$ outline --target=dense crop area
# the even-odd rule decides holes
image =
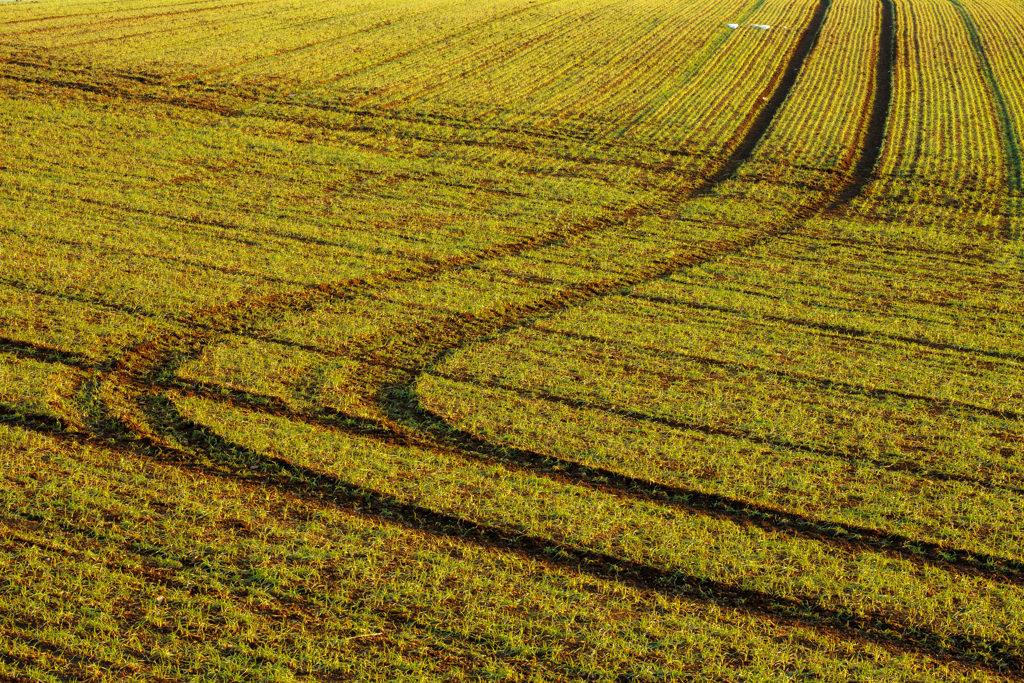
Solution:
[[[244,680],[1007,680],[1024,672],[1024,367],[1021,41],[1024,7],[1013,0],[458,0],[297,2],[29,0],[0,5],[0,680]]]

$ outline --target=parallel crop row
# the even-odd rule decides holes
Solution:
[[[1018,58],[1024,51],[1021,31],[1024,27],[1024,13],[1019,5],[1011,3],[955,3],[971,38],[975,59],[979,63],[995,104],[1003,153],[1007,167],[1007,216],[1005,233],[1013,240],[1009,248],[1020,257],[1024,230],[1019,218],[1024,202],[1024,80]]]
[[[892,110],[878,175],[886,179],[875,188],[868,212],[885,220],[903,220],[934,224],[944,230],[977,229],[991,233],[1000,232],[1009,167],[994,94],[972,44],[971,33],[956,6],[947,0],[896,3],[902,20],[898,24]]]
[[[783,73],[773,67],[782,55],[791,51],[817,6],[767,2],[757,6],[755,11],[746,16],[750,20],[773,26],[768,32],[749,28],[734,31],[726,27],[716,29],[723,32],[721,46],[706,56],[707,64],[695,65],[667,81],[649,98],[646,110],[627,119],[627,124],[618,134],[630,140],[647,140],[664,147],[707,154],[727,154],[731,149],[718,146],[726,139],[726,121],[736,118],[742,119],[758,109],[771,95]]]
[[[7,50],[0,72],[0,126],[11,140],[0,163],[0,208],[15,218],[0,228],[0,457],[15,461],[0,493],[0,560],[18,569],[0,592],[0,677],[44,670],[47,651],[64,664],[127,677],[233,675],[253,665],[277,677],[347,677],[346,659],[422,677],[674,679],[695,667],[722,678],[772,676],[979,679],[1024,670],[1024,564],[1019,540],[1024,353],[1020,348],[1020,273],[994,268],[973,230],[936,235],[911,220],[890,225],[844,214],[873,173],[895,81],[886,174],[867,202],[903,201],[908,219],[935,200],[928,183],[969,182],[970,141],[999,140],[997,97],[984,67],[949,74],[944,46],[914,51],[913,40],[958,39],[950,54],[977,44],[956,6],[863,0],[715,2],[426,0],[404,8],[372,0],[332,17],[325,5],[288,5],[286,22],[241,23],[277,5],[218,6],[223,24],[193,34],[139,9],[63,53],[64,20]],[[718,669],[697,660],[739,632],[784,636],[796,660],[743,650]],[[968,114],[928,91],[948,74],[955,94],[988,103],[990,117],[953,132]],[[612,620],[634,635],[606,638],[589,625],[609,604],[594,591],[629,604]],[[680,608],[703,610],[696,637],[680,643]],[[132,54],[112,55],[119,25],[137,34]],[[157,52],[168,56],[163,75],[131,72]],[[909,57],[887,70],[894,25]],[[916,116],[936,116],[944,137],[928,138]],[[60,624],[46,616],[63,600],[71,616]],[[76,593],[53,565],[82,578]],[[114,634],[138,631],[129,647]]]
[[[973,55],[968,33],[948,0],[901,4],[894,91],[893,114],[890,118],[891,129],[881,171],[887,174],[915,176],[923,180],[990,189],[1000,187],[1005,181],[1006,166],[1002,156],[994,105]]]
[[[879,58],[878,35],[881,29],[881,4],[875,0],[863,0],[859,2],[838,2],[833,4],[814,53],[809,60],[793,93],[784,106],[758,151],[758,159],[750,171],[770,174],[782,181],[790,179],[780,169],[789,167],[795,181],[806,180],[798,169],[809,168],[808,179],[818,168],[849,172],[864,141],[866,126],[875,93],[875,64]]]
[[[580,132],[604,136],[626,117],[649,109],[659,83],[692,71],[695,63],[705,67],[711,51],[704,45],[708,34],[720,35],[722,18],[742,11],[745,4],[702,3],[685,6],[630,3],[616,8],[613,14],[589,26],[586,31],[554,45],[545,46],[545,61],[532,64],[525,79],[519,78],[524,64],[519,59],[488,81],[469,84],[475,88],[465,94],[477,101],[493,101],[494,95],[487,92],[489,87],[497,90],[511,112],[534,119],[533,126],[543,129],[565,127],[577,119]],[[518,78],[518,87],[513,97],[504,95]],[[695,46],[704,46],[702,50],[694,51]]]

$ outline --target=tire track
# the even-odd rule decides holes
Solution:
[[[752,110],[747,121],[741,126],[741,130],[749,123],[746,134],[732,152],[728,162],[706,180],[695,192],[695,196],[707,196],[719,185],[730,178],[743,163],[748,160],[763,137],[765,137],[774,119],[795,85],[804,64],[817,43],[831,0],[821,0],[807,27],[799,38],[792,58],[778,77],[778,84],[763,107],[758,110]]]
[[[685,268],[703,264],[746,249],[792,230],[796,226],[770,225],[767,229],[737,240],[693,248],[683,254],[652,262],[621,277],[569,288],[547,298],[523,304],[508,305],[499,310],[464,315],[443,325],[413,324],[394,330],[387,345],[356,355],[363,363],[364,393],[379,408],[380,418],[392,422],[396,429],[416,424],[417,405],[407,402],[402,408],[390,404],[396,396],[413,396],[415,383],[420,375],[436,366],[454,351],[535,322],[540,319],[622,292]],[[703,196],[729,178],[750,154],[767,131],[772,120],[796,82],[799,71],[815,45],[829,5],[828,1],[822,1],[785,67],[777,90],[761,110],[754,115],[752,124],[727,161],[693,192],[672,192],[667,199],[670,206],[681,204],[690,196]],[[799,224],[820,210],[823,206],[808,206],[797,212]],[[884,118],[886,110],[876,106],[875,110]],[[412,372],[394,367],[415,368]],[[393,369],[380,371],[390,364]]]
[[[0,79],[61,89],[77,90],[108,98],[158,103],[190,110],[205,111],[227,117],[233,117],[242,114],[241,110],[216,101],[208,97],[186,95],[178,96],[165,96],[156,94],[135,92],[110,84],[87,83],[40,76],[19,75],[7,72],[0,74]]]
[[[569,17],[560,16],[537,28],[545,28],[545,32],[538,34],[532,34],[525,40],[520,36],[513,36],[500,43],[477,49],[468,57],[469,65],[459,64],[459,69],[450,73],[446,73],[440,78],[433,76],[424,83],[417,84],[417,90],[380,105],[380,109],[385,111],[396,108],[415,99],[421,99],[433,92],[440,90],[452,83],[482,72],[506,61],[520,56],[547,41],[554,35],[565,31],[567,23],[575,25],[610,11],[617,5],[621,5],[626,0],[620,0],[616,4],[604,6],[584,14],[575,14]],[[509,48],[509,43],[515,43],[514,48]],[[365,96],[352,104],[358,104]],[[547,25],[553,25],[548,30]]]
[[[1024,200],[1024,171],[1021,148],[1018,143],[1009,106],[996,77],[977,26],[965,7],[957,0],[949,0],[963,23],[967,32],[978,67],[982,74],[996,110],[998,128],[1008,172],[1008,189],[1010,193],[1008,212],[1010,216],[1014,215]],[[1019,240],[1021,236],[1012,232],[1009,217],[1003,227],[1003,237],[1008,240]]]
[[[406,16],[401,19],[386,20],[337,36],[318,41],[310,42],[297,46],[279,50],[252,60],[238,61],[190,74],[180,80],[191,81],[215,74],[219,74],[241,66],[252,65],[264,61],[270,60],[317,47],[324,47],[358,35],[368,34],[381,29],[386,28],[403,21],[407,21],[410,17]],[[412,16],[423,15],[424,11]]]
[[[896,45],[895,34],[896,22],[893,0],[880,0],[882,15],[878,50],[876,62],[873,105],[863,139],[861,151],[853,170],[853,180],[836,197],[830,206],[826,209],[826,213],[839,213],[854,199],[861,195],[872,180],[874,169],[881,154],[881,149],[885,139],[889,110],[892,99],[892,72],[896,57]]]
[[[539,389],[525,390],[514,385],[492,380],[484,381],[433,372],[428,372],[429,376],[462,384],[514,394],[525,400],[538,400],[575,409],[596,411],[627,420],[655,424],[682,431],[696,432],[709,436],[719,436],[764,446],[808,454],[821,459],[839,459],[853,466],[870,465],[882,470],[905,473],[925,480],[959,482],[989,489],[1024,494],[1024,489],[969,475],[921,466],[905,459],[883,459],[857,448],[823,447],[797,441],[760,435],[741,428],[718,427],[703,423],[634,411],[611,404],[567,396]],[[435,432],[448,433],[449,439],[455,434],[460,442],[469,434],[445,426],[446,422],[440,415],[425,409],[417,401],[418,408],[415,417],[420,424],[433,424]],[[486,442],[480,437],[474,437],[474,448],[465,447],[466,452],[490,451],[500,455],[506,451],[521,453],[520,449],[497,446],[485,447]],[[984,573],[990,559],[961,563],[971,571]],[[1011,562],[1021,574],[1018,580],[1024,586],[1024,565]],[[904,551],[896,551],[901,558],[916,560],[912,555]],[[890,549],[883,545],[880,549],[886,553]],[[898,455],[893,453],[886,453],[882,455]],[[728,364],[712,363],[721,366]]]
[[[396,412],[395,420],[415,420],[423,433],[416,434],[377,420],[363,418],[325,407],[314,413],[298,411],[280,398],[213,384],[164,378],[148,385],[141,377],[132,388],[136,395],[154,397],[173,391],[182,397],[197,397],[242,410],[283,418],[333,432],[377,439],[392,445],[419,448],[490,463],[499,463],[507,468],[545,476],[561,483],[578,485],[625,498],[642,499],[718,519],[726,519],[743,526],[752,525],[771,532],[821,542],[844,552],[877,552],[918,566],[932,565],[951,572],[971,576],[981,576],[998,582],[1024,585],[1024,563],[993,555],[965,550],[853,524],[815,519],[801,514],[702,491],[660,483],[524,449],[495,445],[474,435],[451,428],[443,418],[421,406],[414,392],[405,397],[397,395],[403,388],[395,388],[392,405],[416,404],[414,416]],[[0,420],[44,431],[64,432],[77,429],[61,418],[0,406]],[[609,408],[608,412],[618,416],[661,423],[667,426],[741,438],[747,435]],[[529,396],[574,407],[589,407],[579,400],[536,391]],[[962,480],[984,486],[983,480],[926,472],[937,479]],[[818,451],[790,443],[774,443],[752,437],[756,441],[795,450]],[[860,454],[849,454],[853,460],[864,461]],[[68,355],[69,365],[78,356]],[[824,456],[835,457],[836,453],[822,452]],[[493,388],[519,389],[486,384]],[[7,345],[0,339],[0,352]],[[429,374],[451,380],[447,375]],[[879,462],[886,468],[893,463]]]
[[[783,596],[693,575],[668,567],[659,567],[561,543],[512,528],[487,524],[411,504],[382,491],[349,483],[328,472],[296,464],[284,458],[263,454],[234,443],[181,414],[166,396],[156,397],[151,409],[165,413],[164,428],[196,453],[129,436],[105,446],[174,465],[212,477],[275,488],[304,500],[427,535],[451,539],[498,552],[512,554],[559,572],[583,575],[678,599],[761,617],[780,625],[807,628],[841,640],[873,643],[891,652],[921,655],[968,670],[986,670],[1017,680],[1024,678],[1024,655],[1018,645],[982,637],[941,633],[920,625],[904,623],[898,616],[874,612],[854,613],[829,607],[810,596]],[[82,442],[83,438],[54,431],[53,438]],[[42,425],[33,430],[46,434],[48,430]]]
[[[169,255],[164,255],[154,251],[147,252],[135,249],[105,245],[96,245],[81,240],[65,239],[54,237],[31,238],[32,242],[71,248],[75,250],[99,252],[106,254],[119,254],[141,262],[154,261],[182,272],[192,269],[208,273],[214,272],[233,277],[239,277],[254,281],[292,286],[303,286],[301,281],[288,279],[238,267],[216,265],[212,262],[207,262]]]
[[[317,499],[342,507],[356,505],[358,514],[386,521],[420,533],[455,539],[503,552],[512,553],[564,572],[578,573],[708,605],[731,608],[778,622],[807,627],[842,639],[873,642],[894,652],[912,652],[960,666],[987,669],[997,672],[1024,671],[1024,652],[1015,644],[972,636],[941,634],[921,625],[901,623],[898,617],[877,613],[855,614],[833,609],[810,597],[786,597],[687,574],[670,568],[661,568],[586,549],[558,543],[543,537],[524,535],[520,530],[490,525],[408,503],[389,494],[341,480],[328,472],[303,466],[280,457],[263,455],[227,440],[185,417],[167,401],[164,405],[175,434],[184,437],[190,446],[214,453],[228,454],[237,463],[276,476],[277,484],[302,497]]]
[[[584,142],[603,150],[635,149],[670,156],[679,156],[678,150],[641,146],[631,143],[617,143],[522,127],[482,125],[476,122],[434,113],[419,113],[412,115],[394,110],[300,101],[288,98],[256,96],[249,91],[220,87],[216,96],[190,90],[191,77],[148,78],[111,71],[105,74],[130,83],[78,81],[46,75],[56,68],[62,73],[81,75],[86,78],[96,79],[96,71],[74,69],[68,65],[53,67],[52,61],[39,63],[11,57],[0,62],[24,68],[33,72],[44,71],[44,75],[7,72],[0,72],[0,79],[33,84],[60,89],[71,89],[116,99],[157,104],[216,113],[226,117],[244,116],[290,123],[306,127],[334,131],[367,131],[366,120],[396,121],[404,123],[443,126],[451,130],[475,133],[499,133],[516,137],[559,142]],[[469,139],[454,141],[443,136],[428,136],[407,131],[398,133],[404,139],[486,147],[519,148],[560,160],[642,168],[657,171],[666,169],[664,165],[626,159],[603,159],[599,157],[577,157],[566,153],[540,150],[528,144],[503,140],[499,142]],[[350,115],[359,119],[357,124],[336,124],[316,119],[314,114],[276,115],[270,112],[248,113],[249,106],[259,104],[284,106],[306,112],[323,112]],[[137,85],[156,86],[148,90],[138,90]],[[388,133],[396,133],[391,127]]]
[[[96,17],[97,12],[84,12],[80,13],[56,15],[51,15],[40,17],[34,17],[0,22],[0,26],[12,24],[26,23],[83,17]],[[196,0],[195,2],[158,4],[143,8],[145,10],[159,9],[166,7],[175,7],[179,8],[188,5],[194,5],[207,4],[208,0]],[[110,10],[107,14],[115,14],[120,10]]]
[[[235,467],[234,461],[254,462],[282,475],[275,484],[304,495],[371,505],[360,513],[391,520],[397,509],[404,525],[423,532],[443,534],[531,557],[550,565],[636,585],[642,589],[663,591],[668,583],[672,595],[750,610],[772,619],[791,620],[848,639],[869,641],[974,667],[980,658],[995,670],[1017,666],[1022,660],[1010,644],[954,636],[956,647],[948,647],[949,640],[917,625],[908,626],[879,615],[848,616],[806,598],[789,605],[789,599],[655,568],[586,550],[564,546],[404,503],[384,493],[360,488],[279,458],[268,458],[231,443],[182,416],[158,383],[174,374],[181,362],[199,357],[217,333],[241,332],[274,312],[309,309],[332,300],[352,298],[393,284],[435,277],[489,258],[480,252],[424,268],[324,285],[247,302],[242,305],[195,312],[192,330],[162,337],[131,349],[96,386],[108,413],[90,427],[108,440],[144,445],[148,451],[186,463],[215,460],[221,469]],[[751,235],[687,249],[684,253],[653,260],[625,276],[574,286],[544,299],[468,315],[442,327],[416,324],[403,327],[397,339],[385,348],[369,350],[361,356],[368,380],[364,388],[373,408],[382,414],[384,427],[402,438],[435,442],[446,433],[415,424],[416,406],[412,389],[416,379],[457,349],[527,325],[541,318],[621,292],[657,278],[743,250],[794,229],[776,224]],[[489,250],[491,254],[516,254],[575,237],[606,228],[622,227],[647,214],[648,207],[637,205],[610,217],[603,217],[584,227],[571,226]],[[750,131],[712,177],[724,182],[756,146],[755,131],[762,137],[771,120],[761,109],[753,119]],[[805,53],[794,53],[785,68],[799,70],[816,39],[806,37],[813,27],[815,38],[829,4],[825,0],[799,43],[806,46]],[[669,190],[661,204],[671,208],[693,195],[688,189]],[[197,455],[167,446],[168,434],[184,439]],[[797,224],[825,208],[816,204],[797,211]],[[777,92],[769,102],[780,105],[786,96]],[[796,77],[780,79],[780,88],[795,83]],[[200,327],[199,320],[213,320]]]
[[[453,350],[524,325],[542,317],[616,293],[679,270],[746,248],[767,236],[759,234],[747,239],[701,248],[654,263],[623,277],[570,288],[549,298],[465,318],[443,327],[414,326],[396,331],[399,341],[362,357],[367,381],[364,391],[383,411],[384,422],[391,430],[408,431],[387,404],[395,395],[408,395],[419,374],[436,364]],[[342,298],[348,298],[397,283],[429,278],[486,260],[535,249],[600,229],[626,225],[636,218],[650,212],[650,208],[638,205],[594,225],[584,225],[556,231],[540,238],[533,237],[468,257],[457,257],[444,264],[357,281],[320,285],[297,292],[246,302],[242,308],[203,312],[195,318],[223,319],[224,323],[203,326],[209,331],[190,340],[168,339],[133,350],[109,377],[111,384],[149,386],[155,376],[173,374],[173,369],[186,359],[197,358],[212,337],[210,331],[235,332],[264,317],[268,311],[299,310]],[[742,140],[734,148],[733,154],[710,176],[719,183],[732,174],[755,147],[795,83],[801,67],[814,46],[830,4],[821,1],[784,69],[777,91],[758,112]],[[663,203],[669,206],[682,202],[692,194],[684,189],[670,192]],[[136,410],[128,409],[136,425],[147,425],[147,419]],[[395,374],[394,365],[403,365],[407,368]]]

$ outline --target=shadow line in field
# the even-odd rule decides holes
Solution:
[[[353,416],[336,409],[320,406],[313,414],[296,409],[278,397],[202,382],[190,382],[175,380],[159,385],[162,390],[172,390],[183,397],[204,399],[237,409],[279,417],[329,431],[376,439],[394,445],[414,445],[407,437],[374,420]]]
[[[411,13],[398,19],[390,20],[384,20],[344,33],[333,34],[328,38],[302,44],[302,45],[275,50],[268,54],[249,60],[236,61],[228,64],[206,69],[185,77],[189,82],[244,66],[251,66],[256,63],[274,59],[287,55],[318,47],[322,48],[329,44],[339,42],[354,36],[367,34],[400,23],[411,21],[414,17],[425,14],[427,10]],[[347,18],[358,16],[360,12],[347,15]]]
[[[92,26],[104,26],[117,23],[134,22],[171,16],[194,15],[206,12],[219,11],[230,8],[235,8],[263,4],[269,4],[269,0],[264,0],[260,2],[246,1],[206,7],[187,9],[179,9],[183,6],[173,4],[152,7],[152,8],[174,7],[174,11],[169,11],[135,15],[130,17],[118,17],[103,19],[96,19],[94,14],[89,13],[85,14],[57,16],[53,19],[62,19],[66,17],[87,16],[95,20],[87,22],[53,27],[42,27],[9,34],[13,36],[30,33],[47,32],[53,30],[60,31],[70,29],[82,29]],[[34,18],[20,21],[40,21],[44,18]],[[185,4],[201,4],[195,2]]]
[[[227,117],[239,116],[241,112],[226,105],[218,103],[211,99],[192,96],[172,97],[168,98],[155,95],[136,95],[127,90],[108,84],[99,84],[79,82],[41,76],[27,76],[0,72],[0,80],[7,80],[53,88],[75,90],[113,99],[122,99],[146,102],[157,102],[186,109],[206,111]]]
[[[338,298],[350,298],[385,284],[390,285],[434,277],[490,259],[519,254],[618,225],[623,225],[655,208],[638,202],[627,209],[574,225],[563,226],[547,232],[472,253],[449,258],[431,265],[383,275],[351,279],[310,286],[295,292],[239,302],[229,307],[199,312],[192,317],[198,328],[232,332],[246,326],[248,316],[263,314],[267,311],[287,309],[298,310],[308,309]],[[723,167],[735,163],[756,144],[755,131],[760,137],[766,130],[752,129],[743,138],[731,156],[709,171],[713,175],[720,175]],[[828,2],[819,5],[817,23],[813,20],[800,40],[809,52],[808,36],[813,33],[815,39]],[[107,86],[60,81],[58,85],[82,89],[103,94],[111,94]],[[795,80],[795,76],[783,75],[773,97],[783,99]],[[806,55],[798,51],[785,66],[786,70],[798,69]],[[670,193],[664,201],[677,202],[689,195],[690,191],[684,188]],[[769,104],[753,110],[758,117],[773,100]],[[207,323],[211,315],[217,322],[212,326]],[[3,78],[20,78],[10,74],[0,74]],[[745,241],[730,248],[746,247]],[[118,96],[128,96],[126,92],[114,92]],[[242,316],[230,315],[230,308]]]
[[[44,289],[32,284],[11,279],[0,275],[0,286],[24,293],[29,296],[41,296],[62,301],[96,308],[131,317],[144,318],[157,322],[172,323],[184,323],[184,320],[176,319],[144,308],[140,305],[133,306],[109,301],[97,296],[86,295],[80,290],[74,293],[64,292],[54,289]]]
[[[63,669],[65,680],[86,680],[97,678],[96,673],[100,671],[119,677],[142,673],[143,669],[134,663],[110,661],[86,650],[74,648],[66,642],[58,643],[45,639],[46,627],[20,625],[20,628],[7,626],[0,631],[6,639],[36,652],[45,652],[47,656],[37,659],[28,656],[0,653],[0,661],[16,664],[20,662],[37,670],[41,668],[50,671]],[[7,679],[21,683],[40,678],[19,677]],[[4,676],[0,674],[0,680],[5,680]],[[4,621],[8,621],[12,618],[8,616]]]
[[[131,213],[181,224],[185,226],[201,226],[235,234],[217,234],[217,240],[233,242],[249,247],[260,247],[259,238],[267,237],[283,241],[295,242],[301,245],[309,245],[342,250],[351,250],[350,246],[343,243],[287,231],[278,231],[266,228],[262,232],[254,228],[220,219],[198,215],[188,216],[176,214],[170,211],[135,207],[120,202],[104,201],[92,198],[81,197],[74,200],[124,213]],[[181,229],[182,234],[188,234],[188,227]]]
[[[511,136],[563,143],[584,143],[601,150],[627,149],[673,157],[684,154],[676,150],[653,147],[637,143],[619,144],[584,136],[537,130],[530,128],[480,124],[472,120],[434,113],[417,112],[413,114],[376,108],[300,101],[282,98],[273,91],[258,96],[245,89],[234,90],[222,87],[212,94],[206,90],[191,90],[188,81],[173,77],[150,79],[114,71],[98,72],[103,76],[113,77],[121,81],[108,80],[102,83],[81,82],[53,76],[46,70],[54,68],[61,73],[95,77],[96,72],[86,72],[66,66],[10,59],[1,62],[37,72],[44,69],[44,75],[0,71],[0,80],[35,84],[58,89],[71,89],[120,100],[148,103],[190,110],[206,111],[228,117],[248,117],[294,124],[306,128],[343,132],[366,132],[373,129],[366,123],[381,120],[380,131],[408,140],[499,149],[508,149],[516,146],[512,140],[495,141],[466,138],[456,139],[442,134],[431,136],[410,130],[398,131],[386,125],[389,121],[443,127],[449,131],[466,131],[470,134],[502,133]],[[634,159],[607,159],[577,155],[563,150],[543,149],[525,144],[518,147],[545,158],[578,163],[644,169],[659,175],[673,170],[673,165],[665,162],[652,163]],[[357,119],[356,123],[334,123],[316,119],[315,115],[301,110],[349,115]],[[294,115],[276,114],[271,111],[249,112],[248,107],[263,104],[300,110]],[[707,155],[694,153],[684,155],[699,158]],[[217,96],[225,99],[220,103]]]
[[[222,599],[227,596],[244,606],[247,612],[258,615],[272,623],[287,621],[297,609],[302,616],[311,616],[323,607],[312,603],[307,596],[280,587],[259,587],[260,600],[254,601],[251,586],[246,583],[225,586],[217,581],[217,565],[208,562],[203,553],[194,546],[168,547],[150,543],[123,528],[112,534],[90,526],[77,525],[38,514],[13,511],[17,519],[12,526],[10,516],[5,522],[14,530],[9,537],[20,545],[35,547],[50,553],[56,553],[83,564],[100,565],[110,572],[124,577],[126,582],[141,581],[160,588],[212,599]],[[215,472],[206,467],[185,465],[186,455],[182,452],[176,465],[188,469],[197,475],[223,482],[242,483],[239,477],[220,471]],[[86,553],[72,545],[78,538],[100,543],[104,549],[104,558],[97,558],[92,547]],[[240,575],[252,569],[250,562],[220,562],[220,568],[229,567]],[[33,535],[58,536],[62,545],[28,537],[26,531]],[[151,560],[158,560],[160,564],[154,567]],[[121,454],[125,448],[113,448]],[[111,548],[118,551],[116,555],[110,553]]]
[[[4,337],[0,337],[0,355],[7,353],[11,354],[18,358],[51,364],[55,364],[86,371],[99,370],[100,364],[83,355],[58,349],[47,345]]]
[[[692,512],[757,526],[766,530],[815,540],[849,551],[881,552],[916,564],[934,564],[946,570],[1020,584],[1024,583],[1024,567],[1019,562],[944,546],[878,530],[822,520],[714,494],[653,482],[527,450],[492,444],[466,432],[452,428],[441,417],[423,408],[415,394],[400,386],[390,388],[380,402],[389,407],[391,418],[402,424],[414,423],[422,435],[394,430],[378,422],[323,408],[321,417],[297,411],[279,398],[226,387],[178,380],[162,386],[166,389],[173,389],[186,396],[196,396],[250,411],[256,411],[298,421],[320,428],[376,439],[391,444],[443,449],[460,456],[499,462],[565,482],[686,509]],[[673,428],[696,429],[704,433],[749,439],[771,446],[809,451],[833,458],[835,453],[827,452],[701,426],[594,405],[574,399],[534,392],[525,395],[573,407],[606,410],[615,416],[661,423]],[[71,427],[56,417],[0,406],[0,420],[32,429],[65,434]],[[96,443],[94,438],[79,434],[79,441]],[[519,389],[494,384],[496,388],[522,393]],[[936,478],[958,479],[938,472]],[[883,468],[893,463],[879,462]],[[865,460],[855,453],[854,460]]]
[[[0,424],[7,424],[38,432],[62,435],[75,432],[72,426],[60,418],[42,413],[0,403]],[[97,441],[96,437],[75,434],[76,439],[82,442],[89,441]]]
[[[473,267],[484,261],[520,254],[607,229],[626,223],[649,210],[646,204],[638,203],[619,211],[576,224],[569,224],[547,231],[479,250],[389,272],[313,285],[298,290],[237,302],[225,306],[195,312],[192,317],[196,328],[232,333],[244,332],[257,319],[264,320],[268,314],[311,310],[328,303],[349,300],[398,285],[431,279]]]
[[[141,578],[150,584],[172,589],[189,590],[188,584],[175,576],[173,570],[166,567],[155,567],[145,564],[142,560],[157,557],[163,560],[182,561],[181,557],[170,555],[157,546],[147,544],[129,536],[113,536],[102,531],[102,527],[76,525],[60,520],[21,510],[13,510],[6,513],[8,517],[4,522],[13,534],[8,537],[21,545],[35,547],[50,553],[56,553],[84,564],[101,565],[108,570],[136,579]],[[111,559],[96,558],[91,547],[87,553],[66,543],[67,537],[78,537],[101,543],[104,548],[104,556],[110,558],[112,550],[129,553],[140,561],[137,565]],[[55,528],[66,535],[58,540],[52,540]],[[27,536],[26,532],[37,536],[41,534],[48,536],[47,541]],[[190,587],[195,592],[200,592],[196,587]],[[114,449],[121,452],[125,449]],[[200,565],[194,561],[192,565]]]
[[[454,68],[438,74],[432,82],[411,93],[403,93],[402,97],[379,105],[379,109],[385,110],[392,109],[401,104],[425,97],[451,83],[470,78],[474,74],[480,73],[492,68],[495,63],[500,64],[516,57],[545,41],[560,31],[566,31],[566,24],[573,26],[569,30],[578,31],[590,17],[614,11],[616,7],[626,4],[626,0],[617,0],[613,2],[606,2],[591,11],[584,13],[575,13],[567,17],[563,15],[545,22],[543,33],[538,33],[536,29],[528,35],[517,34],[514,39],[515,44],[511,47],[506,44],[499,46],[495,45],[481,61],[478,56],[476,62],[465,68],[463,63],[457,63]]]
[[[189,269],[216,273],[244,279],[294,287],[304,286],[302,281],[292,280],[235,267],[217,265],[216,263],[154,253],[147,253],[133,249],[113,247],[109,245],[94,245],[86,242],[53,237],[39,238],[40,243],[62,247],[70,247],[84,251],[92,251],[106,255],[119,254],[140,261],[156,261],[184,273]]]

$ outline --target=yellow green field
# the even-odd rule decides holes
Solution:
[[[0,680],[391,681],[995,681],[1024,679],[1024,78],[1024,6],[1017,0],[24,0],[0,5]]]

